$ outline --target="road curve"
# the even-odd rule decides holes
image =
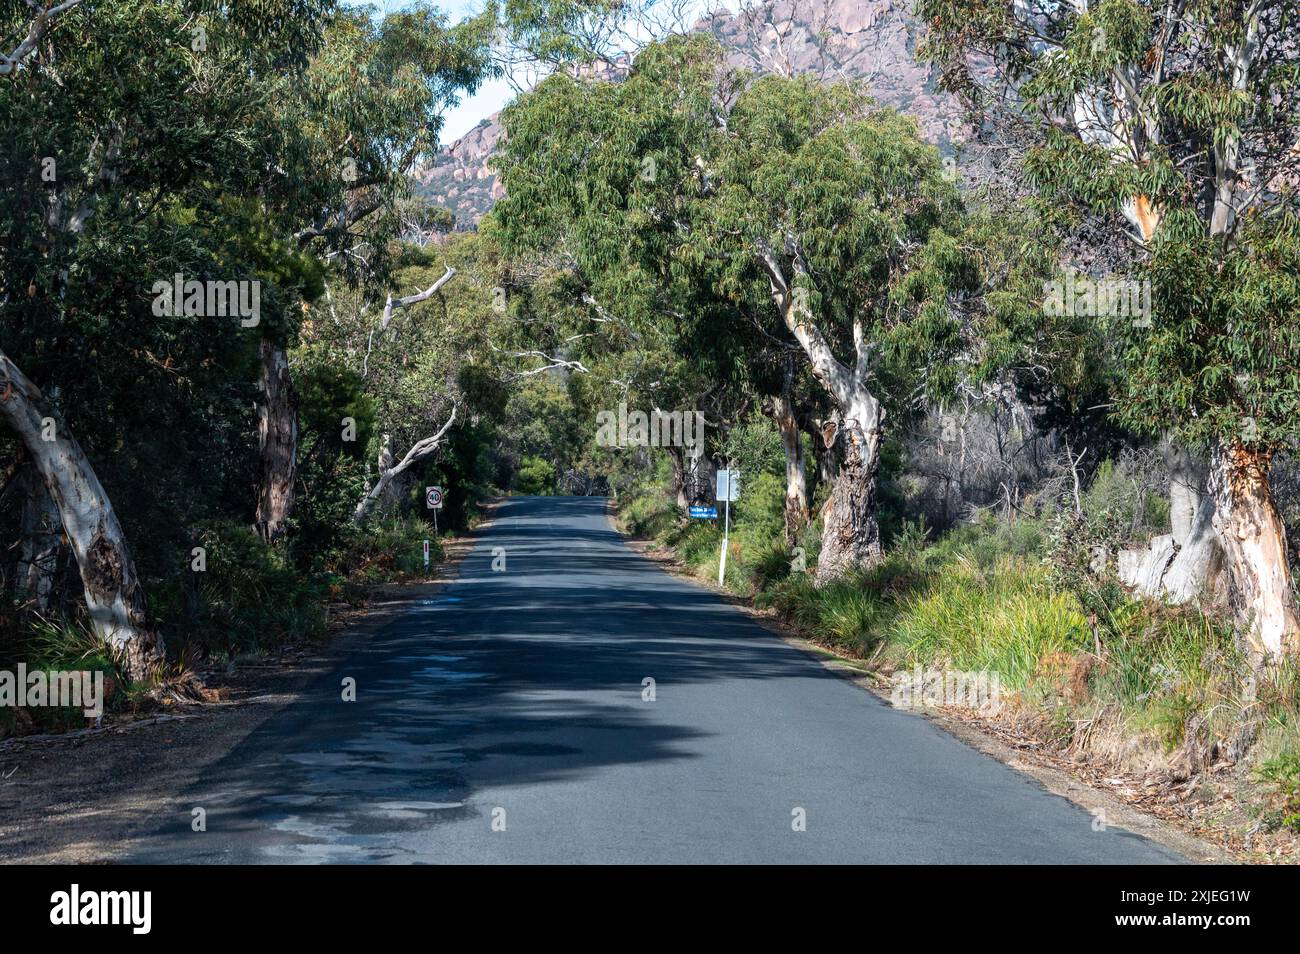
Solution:
[[[387,626],[363,649],[244,740],[151,829],[132,839],[126,860],[146,862],[316,863],[1177,863],[1184,860],[1164,847],[1111,826],[1097,832],[1088,813],[1000,763],[969,748],[919,716],[893,709],[785,643],[701,586],[672,577],[622,544],[598,498],[510,498],[461,566],[459,579]],[[356,679],[356,702],[341,700],[344,677]],[[194,832],[190,806],[203,808],[206,831]],[[655,679],[655,700],[642,700],[645,678]],[[494,554],[505,558],[505,571],[493,571]],[[807,830],[792,824],[801,808]]]

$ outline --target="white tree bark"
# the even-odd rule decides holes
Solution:
[[[450,279],[456,275],[456,269],[446,265],[444,274],[427,289],[412,295],[397,299],[388,295],[380,323],[381,332],[387,331],[397,309],[410,306],[424,301],[430,298],[440,290]]]
[[[1251,647],[1270,661],[1300,652],[1300,611],[1297,607],[1288,560],[1285,528],[1276,507],[1268,480],[1272,454],[1248,449],[1238,441],[1218,449],[1212,460],[1209,488],[1215,505],[1213,521],[1231,574],[1238,617],[1245,626]]]
[[[800,431],[788,392],[772,398],[772,416],[780,434],[785,462],[785,493],[784,514],[785,536],[787,544],[793,545],[799,532],[807,525],[809,518],[809,506],[803,448]]]
[[[815,577],[819,586],[855,567],[878,562],[883,556],[876,514],[876,485],[884,417],[883,406],[866,385],[870,372],[870,346],[861,323],[855,321],[853,331],[855,362],[852,369],[839,361],[816,325],[803,289],[788,280],[783,268],[771,250],[761,246],[758,258],[769,279],[772,297],[788,330],[803,349],[814,375],[835,402],[841,415],[840,426],[828,434],[827,447],[842,439],[845,445],[832,492],[823,512],[822,545]],[[807,279],[807,272],[799,248],[791,240],[788,250],[795,279]]]
[[[162,639],[148,626],[144,596],[125,536],[108,497],[80,446],[49,408],[41,392],[4,353],[0,351],[0,418],[18,435],[41,476],[58,512],[80,571],[88,613],[95,633],[113,648],[131,680],[144,680],[162,655]]]
[[[383,497],[393,480],[436,451],[441,444],[445,435],[456,419],[457,409],[454,404],[449,418],[436,434],[420,441],[411,447],[399,463],[387,469],[382,469],[378,479],[359,502],[354,512],[354,523],[361,524],[373,510],[377,502]]]
[[[56,20],[80,4],[83,0],[65,0],[47,5],[40,5],[33,0],[29,0],[29,5],[34,9],[36,14],[29,25],[24,37],[12,51],[7,53],[0,51],[0,76],[8,76],[15,72],[23,60],[35,50]]]
[[[1222,575],[1224,567],[1223,549],[1214,525],[1215,504],[1212,496],[1202,495],[1184,540],[1180,541],[1178,552],[1167,568],[1159,582],[1159,589],[1145,592],[1163,596],[1175,603],[1185,603],[1199,597],[1213,603],[1220,595],[1223,587]]]
[[[1206,475],[1204,465],[1186,449],[1166,440],[1163,450],[1169,473],[1170,521],[1174,541],[1180,547],[1185,545],[1191,535],[1204,494]]]

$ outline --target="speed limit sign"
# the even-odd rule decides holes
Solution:
[[[441,487],[435,486],[426,487],[426,505],[428,509],[438,510],[443,508],[443,491]]]

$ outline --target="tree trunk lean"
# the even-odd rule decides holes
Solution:
[[[283,533],[293,505],[298,431],[297,411],[298,399],[291,380],[285,349],[263,338],[260,344],[261,367],[260,386],[262,400],[259,406],[258,425],[260,461],[256,522],[259,533],[269,542]]]
[[[454,404],[448,419],[436,434],[416,442],[398,463],[394,464],[390,434],[383,434],[379,457],[379,472],[377,480],[364,494],[354,510],[353,519],[356,524],[363,524],[377,505],[383,506],[382,501],[387,499],[395,484],[409,469],[435,452],[440,446],[446,434],[456,420],[458,408]]]
[[[1232,580],[1236,607],[1252,648],[1271,660],[1300,651],[1300,612],[1297,608],[1287,556],[1286,533],[1268,482],[1272,453],[1248,449],[1236,440],[1217,449],[1212,462],[1209,485],[1215,503],[1214,524],[1224,550],[1224,557]]]
[[[94,632],[109,644],[118,655],[129,679],[141,681],[148,677],[151,667],[162,658],[162,639],[148,626],[144,596],[125,536],[108,497],[79,444],[52,413],[39,389],[0,351],[0,418],[18,435],[41,476],[58,513],[80,572],[88,612]]]

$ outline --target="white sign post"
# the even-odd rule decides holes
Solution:
[[[717,471],[717,487],[716,498],[724,502],[724,537],[721,550],[718,582],[720,587],[724,584],[729,538],[729,503],[733,500],[737,500],[739,496],[740,475],[738,471],[727,469]]]
[[[424,566],[427,570],[429,566],[430,560],[430,543],[428,539],[423,540],[423,556]]]
[[[442,488],[437,486],[428,486],[426,489],[426,507],[433,511],[433,516],[435,532],[435,537],[437,534],[437,513],[443,506],[443,501],[444,497]],[[426,545],[426,566],[427,564],[427,543]]]

